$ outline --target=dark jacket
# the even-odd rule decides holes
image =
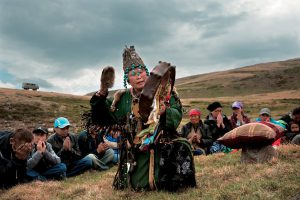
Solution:
[[[60,157],[57,156],[52,148],[52,146],[50,143],[46,142],[46,151],[43,153],[38,152],[35,144],[34,147],[27,162],[27,167],[28,169],[32,169],[38,172],[43,172],[47,170],[49,168],[61,162],[61,161]]]
[[[0,184],[0,188],[8,188],[12,186],[25,181],[26,169],[26,160],[20,160],[16,158],[10,144],[10,140],[12,133],[10,132],[0,132]]]
[[[208,125],[202,123],[204,122],[200,121],[198,128],[199,128],[202,135],[201,139],[201,143],[199,145],[203,148],[211,146],[213,142],[212,135],[212,134],[208,126]],[[190,122],[186,124],[182,127],[180,134],[181,137],[187,138],[187,137],[192,130],[193,126],[191,122]]]
[[[66,164],[68,166],[66,167],[72,166],[72,164],[73,162],[78,160],[81,159],[81,153],[79,149],[77,138],[74,134],[69,134],[70,139],[72,147],[71,146],[71,151],[65,151],[63,148],[63,138],[62,138],[56,134],[54,134],[50,136],[47,141],[48,142],[51,144],[54,151],[61,159],[61,162]]]
[[[89,133],[85,130],[79,134],[78,139],[79,148],[82,154],[82,156],[85,156],[91,153],[96,155],[99,158],[97,159],[101,159],[105,153],[106,152],[101,152],[100,155],[97,151],[97,148],[99,144],[103,142],[103,139],[100,133],[97,134],[95,138],[92,138]]]
[[[212,133],[213,141],[215,141],[219,138],[223,136],[223,135],[231,130],[232,130],[231,123],[225,114],[224,116],[223,114],[223,122],[225,127],[218,127],[217,125],[217,121],[213,118],[211,114],[209,114],[206,118],[206,119],[204,123],[208,125],[211,132]]]

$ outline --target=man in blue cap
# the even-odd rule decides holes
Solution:
[[[67,168],[67,177],[69,177],[77,175],[83,172],[92,168],[93,164],[92,159],[88,156],[84,156],[86,157],[82,158],[81,153],[79,149],[77,138],[75,135],[69,132],[69,128],[71,125],[68,120],[69,119],[62,117],[58,117],[60,118],[55,119],[54,126],[54,130],[55,134],[51,135],[48,139],[48,142],[52,145],[53,149],[57,155],[61,158],[61,162],[66,164]]]

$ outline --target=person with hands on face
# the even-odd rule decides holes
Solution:
[[[78,141],[79,147],[81,152],[83,156],[88,156],[92,158],[93,164],[93,168],[100,170],[104,170],[109,169],[110,165],[112,162],[114,157],[114,153],[113,149],[109,148],[108,144],[103,140],[103,135],[101,135],[99,126],[95,124],[88,124],[86,130],[85,130],[80,133],[79,132]]]
[[[27,175],[30,179],[44,181],[48,179],[53,179],[60,180],[66,178],[66,165],[63,163],[61,163],[61,160],[52,149],[52,145],[46,141],[48,134],[48,130],[44,127],[39,126],[33,130],[34,141],[34,145],[31,153],[27,161]]]
[[[250,119],[246,116],[243,109],[243,105],[242,102],[238,101],[235,101],[232,105],[233,114],[230,117],[230,121],[233,129],[234,128],[235,128],[245,124],[250,123]]]
[[[55,133],[48,138],[47,142],[49,142],[52,146],[52,147],[55,152],[60,158],[62,163],[66,164],[67,168],[67,172],[66,175],[67,177],[71,177],[82,173],[92,168],[93,167],[93,163],[92,159],[88,156],[82,157],[81,153],[79,149],[77,137],[73,134],[69,132],[69,128],[71,125],[68,120],[69,119],[62,117],[58,117],[60,118],[55,119],[54,125],[54,129]]]
[[[5,132],[0,132],[0,188],[9,188],[19,183],[26,182],[26,164],[27,158],[31,151],[32,147],[33,135],[29,130],[22,128],[23,129],[18,129],[13,132],[3,131]]]
[[[213,141],[214,141],[212,145],[209,149],[209,153],[226,152],[230,150],[230,149],[223,145],[218,143],[216,140],[232,129],[231,124],[227,117],[227,116],[222,113],[222,105],[218,102],[214,102],[210,104],[209,104],[207,108],[210,112],[206,119],[204,123],[208,125],[210,132],[211,130]]]
[[[187,138],[190,143],[192,144],[193,150],[194,155],[205,155],[207,151],[207,147],[211,146],[213,142],[210,130],[209,131],[208,125],[204,124],[201,119],[201,112],[197,109],[191,109],[189,113],[190,121],[182,127],[180,134],[182,137]]]

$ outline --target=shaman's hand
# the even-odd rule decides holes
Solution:
[[[101,84],[100,85],[100,89],[97,93],[98,96],[105,96],[107,93],[109,88],[112,88],[114,84],[115,75],[115,71],[113,67],[111,66],[106,66],[102,71],[101,77],[100,80]]]

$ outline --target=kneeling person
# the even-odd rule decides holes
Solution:
[[[85,171],[91,169],[93,165],[93,161],[90,157],[86,156],[82,159],[81,153],[79,149],[77,138],[74,134],[69,133],[69,129],[70,125],[69,120],[63,117],[60,117],[55,120],[54,124],[54,128],[55,134],[51,135],[48,140],[56,154],[61,158],[61,162],[65,163],[67,167],[67,177],[69,177],[77,175],[84,172]]]
[[[39,180],[43,181],[49,179],[55,179],[60,180],[65,178],[66,174],[66,165],[63,163],[61,163],[61,160],[52,149],[52,145],[46,141],[48,134],[47,128],[42,127],[38,127],[33,130],[34,143],[33,149],[27,162],[27,176],[34,180]]]

